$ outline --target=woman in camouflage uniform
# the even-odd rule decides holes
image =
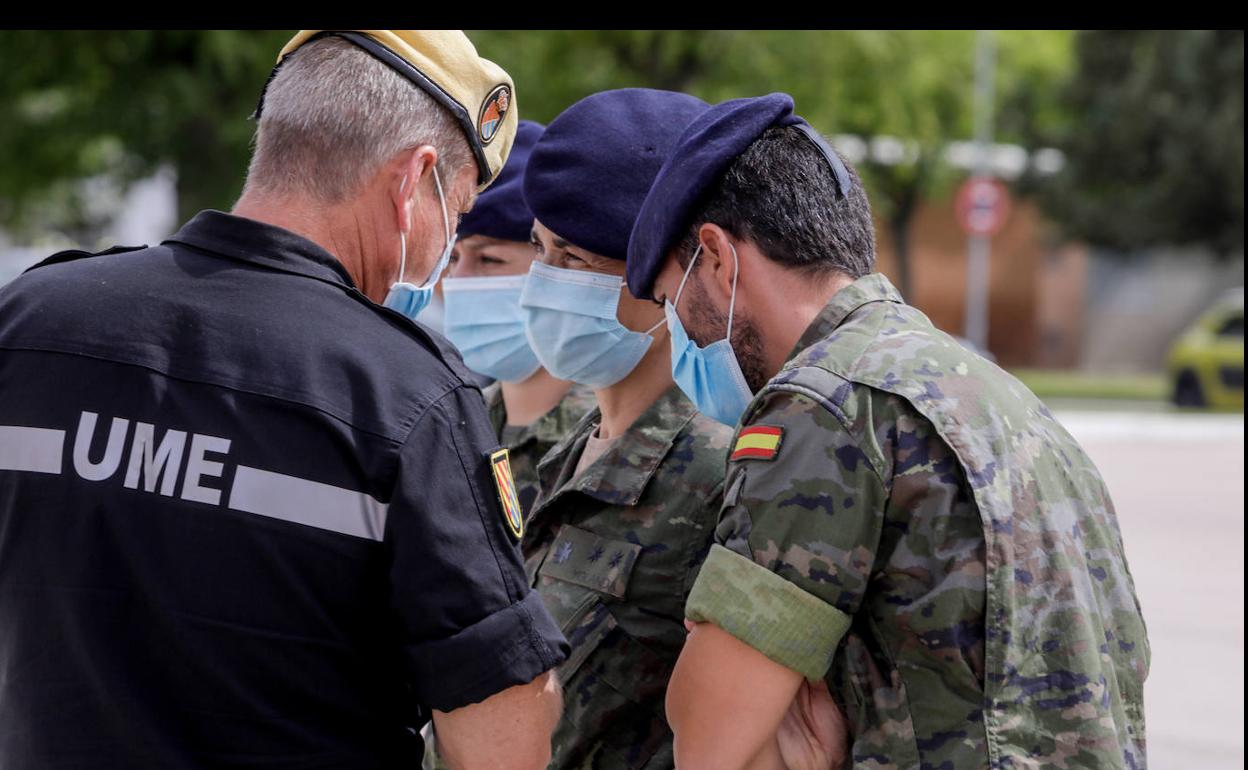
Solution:
[[[574,649],[558,673],[564,689],[564,714],[554,735],[552,769],[599,768],[604,770],[673,767],[672,735],[664,716],[665,687],[684,640],[683,607],[698,569],[707,552],[722,499],[722,481],[730,430],[699,414],[671,379],[669,341],[660,306],[632,297],[622,283],[628,237],[639,206],[670,145],[705,104],[687,95],[644,89],[628,89],[595,94],[573,105],[552,122],[533,152],[525,172],[524,193],[535,215],[534,238],[539,261],[532,267],[522,300],[533,347],[548,371],[592,387],[597,404],[548,454],[538,468],[541,491],[522,540],[530,577]]]

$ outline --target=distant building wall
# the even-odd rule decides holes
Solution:
[[[1016,202],[1001,232],[991,239],[989,283],[989,350],[1006,366],[1035,365],[1040,342],[1039,308],[1041,276],[1050,250],[1046,246],[1045,223],[1035,207],[1025,202]],[[936,326],[953,334],[962,335],[965,325],[967,238],[957,223],[952,199],[925,202],[917,209],[910,231],[911,261],[911,286],[906,299],[928,315]],[[895,281],[897,274],[897,262],[890,235],[882,225],[877,225],[878,268]]]
[[[1170,249],[1129,256],[1095,251],[1090,253],[1088,264],[1087,318],[1080,367],[1088,370],[1129,372],[1162,370],[1170,344],[1227,289],[1244,286],[1244,255],[1220,263],[1205,251]]]

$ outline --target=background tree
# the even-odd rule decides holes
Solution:
[[[665,31],[471,32],[479,48],[508,69],[521,89],[521,109],[526,115],[546,122],[574,100],[606,88],[642,86],[683,90],[712,102],[781,90],[793,94],[800,113],[825,134],[855,134],[867,139],[884,134],[904,141],[904,156],[895,159],[874,152],[858,163],[879,222],[889,230],[897,258],[899,289],[907,293],[910,273],[910,227],[920,202],[926,197],[943,194],[962,173],[944,164],[944,153],[949,141],[970,139],[975,33],[970,31]],[[1036,124],[1049,131],[1061,121],[1057,106],[1060,89],[1072,67],[1072,34],[1064,31],[1005,31],[997,33],[997,141],[1020,141]]]
[[[93,225],[72,181],[104,174],[124,185],[167,163],[176,170],[179,212],[184,218],[204,207],[229,208],[242,186],[254,124],[247,120],[278,51],[293,32],[213,30],[207,31],[0,31],[0,144],[6,155],[0,174],[0,224],[9,228],[51,226],[88,228]]]
[[[1068,236],[1123,253],[1153,246],[1188,245],[1203,246],[1224,257],[1244,253],[1244,31],[1223,31],[1100,31],[1079,33],[1076,46],[1076,71],[1063,95],[1063,109],[1071,118],[1037,141],[1051,141],[1066,152],[1065,170],[1047,186],[1042,200]]]
[[[1202,243],[1228,253],[1243,249],[1243,32],[1117,32],[1003,31],[997,33],[995,139],[1034,147],[1057,141],[1069,159],[1063,175],[1022,189],[1046,188],[1047,207],[1072,236],[1122,248],[1155,243]],[[177,172],[179,216],[185,218],[204,207],[229,208],[241,190],[254,124],[247,120],[278,51],[293,31],[0,31],[0,143],[7,161],[0,166],[0,227],[89,231],[102,224],[82,200],[80,178],[112,179],[121,187],[166,163]],[[920,200],[945,194],[962,173],[943,162],[948,142],[972,138],[973,31],[739,31],[673,30],[547,31],[468,31],[481,52],[507,68],[517,83],[521,114],[547,123],[571,102],[605,88],[644,86],[684,90],[711,101],[778,91],[793,93],[800,112],[824,133],[895,137],[903,142],[900,158],[872,152],[858,162],[880,223],[893,236],[903,292],[909,276],[909,229]]]

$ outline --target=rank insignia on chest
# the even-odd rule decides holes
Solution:
[[[783,435],[783,428],[771,426],[749,426],[740,431],[730,457],[732,461],[751,459],[756,460],[773,460],[778,453]]]
[[[509,530],[518,539],[522,538],[524,522],[523,514],[516,490],[509,459],[509,451],[504,448],[490,454],[490,463],[504,516]]]

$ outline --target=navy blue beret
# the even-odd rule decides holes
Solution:
[[[545,129],[541,124],[533,121],[521,120],[507,161],[493,184],[479,195],[473,208],[463,216],[457,231],[460,236],[479,235],[510,241],[529,242],[534,218],[523,197],[522,188],[524,171],[530,155]]]
[[[685,128],[710,105],[692,96],[663,90],[629,88],[602,92],[586,97],[569,107],[551,122],[531,155],[524,179],[524,195],[537,220],[557,235],[582,248],[613,259],[624,260],[635,218],[659,169]]]
[[[669,251],[685,233],[706,193],[749,146],[771,127],[794,126],[803,132],[821,152],[836,178],[838,198],[846,195],[850,184],[847,170],[837,155],[806,121],[793,113],[794,101],[787,93],[773,93],[765,96],[729,100],[707,109],[688,126],[660,170],[642,205],[631,233],[627,254],[627,281],[630,293],[639,298],[652,298],[653,285]]]

